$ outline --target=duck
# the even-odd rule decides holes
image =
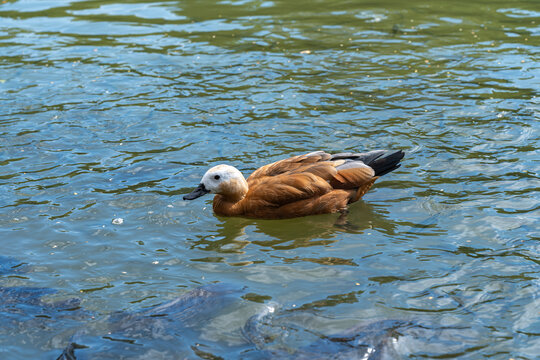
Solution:
[[[196,189],[183,196],[183,200],[193,200],[207,194],[215,194],[213,201],[213,211],[217,216],[239,217],[259,219],[283,219],[330,213],[346,212],[349,205],[361,199],[378,178],[400,167],[405,154],[402,150],[375,150],[358,154],[347,152],[331,154],[321,150],[295,156],[262,166],[256,170],[246,179],[238,169],[230,165],[222,164],[212,167],[205,173]]]

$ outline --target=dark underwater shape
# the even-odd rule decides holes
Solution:
[[[0,333],[6,340],[14,333],[24,337],[24,341],[45,348],[51,347],[49,335],[44,336],[43,330],[47,328],[48,334],[59,334],[70,340],[57,360],[161,358],[171,359],[200,357],[215,358],[232,352],[246,359],[398,359],[399,355],[393,344],[396,339],[414,325],[408,322],[387,320],[361,324],[337,334],[330,335],[319,333],[307,324],[323,319],[308,311],[296,309],[276,311],[277,307],[269,304],[261,311],[249,318],[241,329],[231,328],[231,334],[237,334],[243,345],[231,346],[219,340],[204,340],[205,345],[200,348],[202,329],[214,319],[246,305],[241,296],[245,291],[223,284],[210,284],[192,290],[171,301],[137,312],[118,312],[101,317],[80,308],[80,300],[76,298],[51,302],[43,297],[57,293],[56,289],[27,287],[0,287]],[[0,264],[5,270],[19,263],[11,258],[2,257]]]
[[[27,348],[30,346],[35,349],[50,349],[52,339],[57,335],[61,337],[63,333],[72,334],[92,318],[90,313],[80,308],[80,301],[76,298],[51,302],[43,297],[57,293],[55,289],[45,288],[23,287],[0,287],[0,358],[28,358],[23,350],[15,354],[10,352],[17,349],[15,344],[25,344]]]
[[[410,322],[398,320],[385,320],[362,323],[336,334],[326,335],[304,325],[321,319],[321,317],[307,311],[289,310],[275,312],[270,305],[265,311],[251,317],[246,323],[242,331],[243,336],[256,347],[257,351],[252,351],[249,358],[281,359],[310,359],[354,359],[377,360],[394,360],[402,358],[393,344],[400,335],[408,329],[417,326]],[[306,345],[306,338],[313,340]]]
[[[234,302],[239,301],[241,290],[222,284],[211,284],[187,292],[176,299],[143,311],[133,313],[123,312],[114,313],[103,320],[90,324],[76,333],[58,359],[62,360],[85,359],[98,359],[163,358],[178,358],[193,357],[193,351],[192,346],[196,341],[199,335],[196,329],[209,321]],[[100,333],[104,328],[108,328],[106,334]]]
[[[13,258],[0,255],[0,275],[5,275],[15,273],[21,271],[26,267],[25,264]]]
[[[237,336],[244,338],[245,344],[235,349],[226,344],[204,340],[206,351],[198,347],[200,342],[200,328],[221,313],[233,301],[237,306],[243,304],[238,296],[239,292],[215,284],[195,289],[174,300],[138,313],[116,313],[108,319],[112,331],[104,335],[84,329],[74,335],[71,342],[56,360],[165,358],[169,359],[202,357],[212,359],[223,358],[223,354],[232,351],[239,351],[243,359],[351,359],[381,360],[400,359],[399,355],[393,344],[402,331],[414,326],[412,323],[396,320],[376,321],[356,326],[337,334],[329,335],[317,334],[298,318],[312,320],[321,318],[306,311],[289,310],[274,312],[274,307],[268,306],[259,313],[250,317]],[[301,345],[306,339],[311,339],[310,343]],[[236,330],[231,328],[232,334]]]

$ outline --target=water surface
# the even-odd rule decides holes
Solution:
[[[219,282],[247,288],[244,303],[227,316],[222,314],[202,327],[193,343],[205,345],[205,353],[232,359],[258,353],[241,335],[241,326],[267,302],[317,315],[301,323],[303,328],[324,336],[339,333],[363,323],[391,320],[415,323],[420,330],[397,337],[394,347],[403,358],[535,359],[540,352],[539,234],[540,206],[539,56],[540,14],[536,1],[391,1],[368,2],[330,1],[10,1],[0,3],[0,236],[3,256],[9,256],[9,268],[25,271],[0,271],[0,285],[56,289],[49,301],[79,298],[82,307],[98,318],[120,311],[135,312],[162,303],[199,286]],[[334,152],[378,149],[403,149],[407,154],[402,167],[379,180],[363,201],[351,206],[346,225],[336,225],[337,215],[326,215],[279,221],[264,221],[222,218],[212,215],[210,196],[188,203],[180,196],[195,187],[208,167],[227,161],[247,175],[259,166],[292,155],[321,149]],[[54,358],[62,351],[77,328],[69,317],[51,322],[38,332],[22,317],[17,331],[1,330],[0,354],[14,358]],[[291,353],[314,340],[305,334],[280,345]],[[91,346],[106,348],[111,341],[103,337]],[[151,358],[148,346],[142,346],[141,355]]]

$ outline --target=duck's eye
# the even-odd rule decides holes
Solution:
[[[220,179],[220,175],[215,175],[214,178],[215,180],[219,180]]]

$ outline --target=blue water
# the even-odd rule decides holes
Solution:
[[[55,289],[43,295],[48,305],[77,299],[87,315],[60,316],[47,312],[50,319],[14,316],[16,328],[0,325],[0,358],[56,358],[79,330],[92,321],[103,322],[116,312],[134,313],[171,300],[200,286],[218,282],[246,289],[233,309],[211,313],[186,342],[203,346],[206,353],[227,358],[257,357],[257,349],[241,332],[248,319],[270,306],[307,315],[290,320],[302,329],[296,337],[277,334],[272,346],[293,355],[323,336],[344,333],[362,324],[411,323],[413,330],[391,335],[394,352],[403,358],[534,359],[540,354],[539,227],[540,116],[539,91],[540,14],[536,1],[441,2],[251,1],[116,2],[112,1],[5,1],[0,6],[0,255],[0,287]],[[362,151],[376,149],[402,149],[407,153],[401,168],[381,178],[363,200],[351,206],[346,225],[336,224],[336,214],[277,221],[264,221],[215,217],[209,196],[190,202],[182,200],[209,167],[223,162],[236,166],[246,175],[268,162],[309,151]],[[149,342],[141,347],[141,358],[156,358],[156,352],[165,344]],[[112,340],[98,336],[81,353],[106,349]],[[187,358],[204,357],[187,346]]]

